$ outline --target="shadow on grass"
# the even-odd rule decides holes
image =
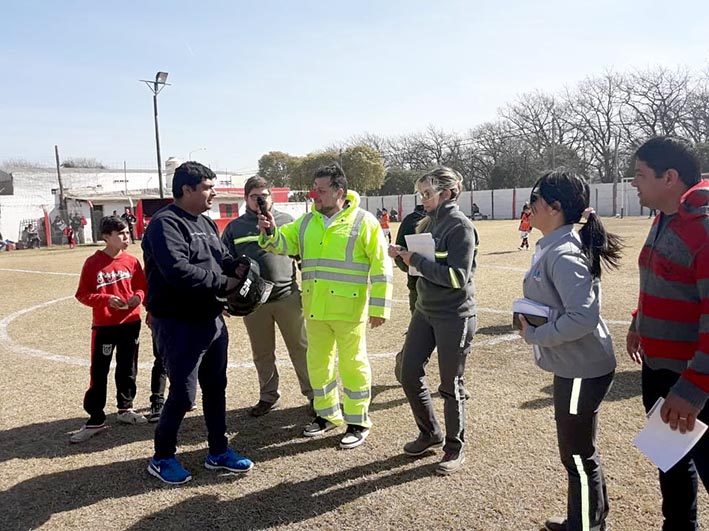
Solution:
[[[153,441],[155,424],[135,426],[118,424],[114,414],[108,414],[108,430],[82,443],[72,444],[68,441],[70,433],[78,430],[87,421],[85,417],[63,419],[49,422],[26,425],[0,432],[0,463],[13,459],[53,458],[95,453],[141,441]],[[301,437],[303,428],[312,420],[305,406],[279,409],[259,418],[251,417],[245,408],[227,411],[227,431],[239,433],[235,441],[236,447],[248,454]],[[203,414],[189,413],[182,422],[178,442],[183,445],[199,444],[206,441]],[[379,402],[376,396],[398,385],[372,387],[373,400],[370,411],[385,410],[407,403],[405,396],[384,402]],[[319,449],[317,444],[307,445],[303,444],[287,449],[293,454]],[[271,454],[267,452],[257,456],[259,461],[271,458]]]
[[[288,482],[253,493],[233,501],[223,502],[209,496],[200,496],[146,517],[131,529],[175,528],[177,521],[181,529],[260,529],[279,524],[298,522],[336,509],[342,505],[372,492],[432,475],[434,465],[426,465],[402,471],[395,470],[413,462],[402,454],[380,461],[376,461],[301,482]],[[148,461],[147,457],[116,462],[106,465],[97,465],[36,476],[0,492],[0,505],[3,515],[3,529],[35,529],[43,525],[55,514],[88,507],[107,499],[127,498],[157,490],[174,488],[161,483],[146,472]],[[259,462],[270,458],[272,454],[282,457],[293,453],[282,447],[255,452],[256,469],[248,475],[213,473],[202,468],[205,450],[179,453],[179,457],[184,466],[195,473],[192,483],[201,486],[246,481],[258,473]],[[309,449],[315,450],[334,445],[335,436],[306,441]],[[298,441],[287,446],[305,446]],[[366,478],[365,482],[352,483]],[[380,476],[369,480],[369,476]]]
[[[641,394],[641,385],[640,381],[641,373],[640,369],[633,371],[616,372],[612,386],[604,401],[617,401],[632,398]],[[548,385],[540,390],[549,395],[548,397],[535,399],[524,402],[520,405],[520,409],[540,409],[548,407],[553,407],[553,385]]]
[[[97,465],[36,476],[11,487],[0,493],[0,505],[3,515],[3,529],[36,529],[45,523],[55,514],[90,506],[106,499],[129,497],[146,493],[161,487],[161,483],[147,473],[148,455],[139,459],[119,461],[106,465]],[[202,468],[196,480],[201,484],[219,484],[228,481],[245,480],[248,476],[229,475],[209,473]],[[181,462],[189,469],[195,471],[202,467],[205,450],[180,453]]]
[[[484,327],[481,327],[476,330],[475,335],[493,335],[491,336],[509,334],[515,331],[509,323],[505,325],[496,325]]]
[[[179,521],[184,529],[266,529],[300,523],[335,510],[366,495],[432,475],[432,466],[422,466],[401,470],[397,469],[411,464],[412,460],[401,454],[382,461],[377,461],[299,482],[287,482],[232,500],[222,501],[217,496],[205,495],[195,497],[144,518],[128,529],[138,531],[167,528]],[[332,528],[347,526],[348,522],[333,522]],[[366,527],[376,526],[376,522],[358,522]],[[357,525],[356,512],[352,512],[354,520],[349,525]]]
[[[497,255],[514,254],[518,254],[520,251],[516,249],[514,250],[504,251],[490,252],[486,253],[482,253],[482,255],[489,256]]]

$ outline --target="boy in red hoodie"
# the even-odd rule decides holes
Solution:
[[[141,322],[140,307],[145,297],[147,286],[146,277],[138,259],[126,252],[130,239],[127,223],[115,216],[102,218],[100,225],[101,234],[106,243],[106,247],[88,258],[83,267],[76,295],[77,300],[93,309],[91,358],[89,390],[85,393],[83,407],[90,417],[84,426],[69,438],[72,443],[82,442],[107,429],[104,410],[107,397],[107,380],[114,348],[116,352],[115,378],[117,393],[118,421],[127,424],[146,424],[147,419],[133,410],[133,401],[136,391],[137,362]]]

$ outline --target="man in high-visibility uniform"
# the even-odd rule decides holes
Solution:
[[[372,425],[368,412],[371,396],[371,370],[366,350],[366,316],[372,328],[380,326],[390,317],[393,273],[385,239],[379,223],[373,215],[359,208],[360,197],[356,192],[347,190],[347,180],[341,168],[334,164],[316,170],[311,196],[314,200],[314,209],[291,223],[277,227],[271,214],[259,216],[260,246],[272,252],[290,255],[301,255],[303,304],[308,342],[307,365],[314,396],[315,419],[303,432],[304,436],[312,437],[320,435],[344,423],[348,425],[347,432],[340,442],[340,448],[355,448],[364,442]],[[336,374],[336,354],[344,393],[342,410],[340,404]]]

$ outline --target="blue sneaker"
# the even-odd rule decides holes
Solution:
[[[156,477],[165,483],[173,485],[177,485],[185,483],[192,479],[191,475],[179,462],[175,457],[158,460],[151,458],[147,469],[150,474]]]
[[[232,472],[236,472],[240,473],[247,472],[253,468],[253,462],[247,458],[239,455],[229,447],[225,452],[218,456],[214,456],[210,454],[207,455],[204,466],[208,469],[213,470],[223,469]]]

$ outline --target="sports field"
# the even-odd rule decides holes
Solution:
[[[551,376],[533,366],[530,349],[509,329],[511,300],[521,295],[521,281],[532,253],[518,250],[517,221],[478,221],[481,241],[476,277],[479,327],[468,364],[466,386],[472,395],[467,413],[465,470],[446,478],[434,475],[441,451],[412,460],[401,453],[402,445],[418,434],[405,398],[393,375],[394,353],[400,348],[409,317],[405,275],[396,269],[393,319],[369,334],[368,345],[374,374],[373,430],[363,447],[344,451],[337,448],[342,429],[310,441],[299,434],[309,419],[282,342],[278,343],[284,407],[256,420],[246,410],[258,400],[258,385],[242,320],[230,318],[230,359],[227,420],[233,448],[255,460],[255,469],[243,477],[204,470],[205,431],[201,410],[189,413],[183,425],[178,456],[194,478],[182,487],[167,487],[146,473],[154,426],[125,426],[116,424],[113,383],[109,383],[109,430],[82,444],[71,445],[67,437],[86,420],[81,404],[88,379],[91,310],[73,299],[82,262],[99,247],[43,249],[0,253],[0,401],[0,529],[17,530],[38,529],[405,529],[538,530],[547,516],[565,514],[565,477],[558,457],[551,396]],[[621,270],[604,274],[602,313],[612,332],[619,364],[615,382],[600,414],[600,447],[610,494],[609,530],[643,531],[660,528],[660,497],[655,468],[630,443],[645,420],[640,398],[640,372],[624,353],[625,334],[637,294],[638,281],[636,259],[651,221],[643,218],[604,219],[609,229],[622,235],[627,246]],[[149,330],[143,327],[137,405],[147,409],[152,358]],[[709,528],[709,498],[703,491],[700,500],[703,527]],[[429,368],[431,387],[437,387],[435,355]],[[141,256],[139,245],[131,245],[130,252]],[[442,422],[442,401],[436,406]],[[541,234],[532,232],[532,245]]]

